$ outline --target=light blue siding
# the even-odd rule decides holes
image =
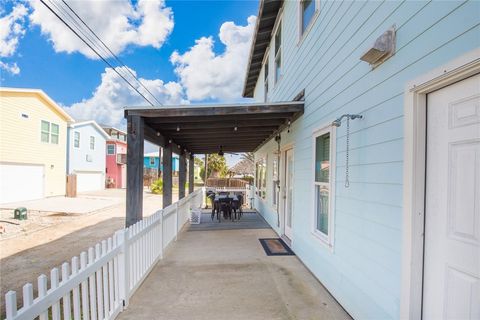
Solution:
[[[355,319],[398,319],[400,314],[401,252],[404,127],[404,93],[407,82],[480,46],[480,1],[365,1],[359,2],[321,1],[320,11],[311,29],[302,40],[298,39],[298,10],[296,1],[285,1],[282,16],[283,41],[282,46],[283,76],[275,86],[270,78],[269,101],[290,101],[305,88],[305,114],[292,125],[290,133],[282,132],[282,145],[294,142],[294,187],[293,248],[298,256]],[[360,113],[365,119],[351,121],[350,152],[350,188],[345,188],[346,124],[337,129],[336,148],[334,247],[332,251],[321,245],[312,234],[313,196],[312,173],[312,134],[314,130],[328,124],[344,113]],[[396,54],[374,70],[359,58],[378,37],[393,25],[397,27]],[[267,196],[265,200],[256,199],[256,206],[277,232],[277,213],[271,205],[272,161],[277,144],[271,140],[256,153],[256,158],[267,156]],[[263,69],[255,89],[255,99],[263,100]],[[273,55],[269,54],[269,66],[273,68]]]

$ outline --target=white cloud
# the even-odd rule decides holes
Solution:
[[[164,0],[139,0],[135,5],[127,0],[91,0],[89,1],[68,1],[69,5],[103,41],[114,53],[118,54],[124,50],[130,45],[161,47],[173,29],[174,23],[172,9],[165,6]],[[40,26],[42,34],[46,35],[53,45],[56,52],[65,52],[70,53],[79,52],[89,58],[98,59],[97,55],[89,48],[39,1],[31,0],[33,11],[30,17],[32,24]],[[67,10],[66,6],[61,6]],[[61,1],[58,6],[62,5]]]
[[[116,126],[121,126],[124,122],[124,115],[123,108],[126,106],[147,106],[148,104],[144,99],[110,68],[106,68],[104,73],[100,76],[102,80],[100,84],[95,90],[90,98],[81,101],[65,108],[70,115],[77,120],[95,120],[101,124]],[[164,104],[188,104],[188,101],[183,98],[183,90],[180,84],[173,82],[164,83],[162,80],[156,79],[153,80],[138,78],[158,100]],[[136,88],[150,100],[154,100],[140,87]],[[131,72],[136,75],[135,71],[130,69]]]
[[[17,64],[16,62],[12,63],[5,63],[1,61],[0,62],[0,68],[13,75],[17,75],[20,73],[20,69]]]
[[[240,26],[236,25],[232,22],[226,22],[222,24],[219,34],[220,41],[225,45],[225,51],[217,56],[213,50],[214,41],[212,37],[203,37],[195,41],[195,45],[186,52],[181,54],[176,51],[171,55],[171,61],[175,68],[175,72],[179,76],[181,84],[185,87],[187,95],[190,100],[216,99],[226,100],[230,100],[241,97],[247,61],[249,56],[250,46],[256,20],[256,16],[249,16],[247,26]]]
[[[12,56],[15,52],[18,46],[19,39],[25,34],[24,22],[25,18],[28,13],[27,8],[22,4],[16,4],[10,13],[5,15],[0,18],[0,57],[8,57]]]

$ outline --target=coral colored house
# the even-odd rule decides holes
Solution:
[[[102,127],[109,136],[109,139],[106,140],[106,186],[109,188],[126,188],[126,157],[127,151],[126,132],[120,130],[112,127]]]

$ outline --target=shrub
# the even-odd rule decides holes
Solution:
[[[162,194],[163,192],[163,180],[161,179],[157,179],[151,184],[150,189],[152,193],[157,194]]]

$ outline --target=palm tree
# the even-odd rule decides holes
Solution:
[[[251,160],[249,161],[254,162],[254,153],[252,152],[246,152],[241,155],[242,160]]]

